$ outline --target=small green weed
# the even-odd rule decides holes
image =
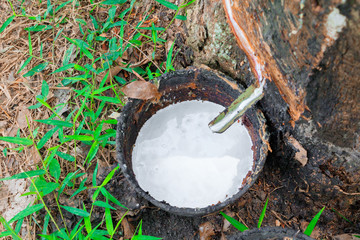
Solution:
[[[222,212],[219,213],[227,220],[237,229],[242,232],[243,232],[249,229],[248,227],[247,227],[243,224],[231,217]]]
[[[324,206],[319,212],[319,213],[315,215],[315,216],[311,221],[304,232],[304,234],[310,236],[314,229],[321,215],[325,208]],[[242,232],[243,232],[249,229],[249,228],[244,225],[233,218],[229,216],[222,212],[219,213],[227,220],[237,229]],[[269,199],[267,199],[265,203],[258,221],[257,227],[260,229],[265,215]]]
[[[314,229],[321,215],[325,208],[324,206],[319,212],[319,213],[316,214],[309,224],[304,232],[304,234],[310,236]]]
[[[354,225],[354,223],[348,219],[336,210],[337,209],[332,208],[333,213],[334,212],[339,216],[349,223],[353,225]]]
[[[51,76],[61,80],[58,88],[71,88],[71,98],[67,102],[54,105],[50,98],[50,87],[48,81],[42,80],[41,93],[36,96],[37,103],[27,108],[33,111],[49,111],[49,117],[45,119],[36,119],[35,123],[47,126],[47,131],[43,134],[39,134],[39,127],[34,129],[27,118],[28,134],[19,131],[16,137],[0,137],[0,140],[14,144],[14,148],[4,148],[3,153],[6,158],[9,151],[20,152],[32,146],[40,157],[40,163],[35,170],[20,173],[0,180],[28,179],[31,183],[29,190],[24,196],[31,195],[35,196],[35,202],[21,211],[8,221],[0,216],[0,220],[6,231],[0,233],[0,237],[10,237],[21,240],[20,232],[24,219],[28,218],[29,224],[37,225],[38,238],[51,240],[60,239],[72,240],[81,239],[112,239],[120,234],[119,227],[126,214],[116,223],[113,219],[113,212],[120,208],[127,209],[105,188],[120,166],[115,167],[105,178],[102,183],[98,183],[96,178],[99,165],[96,157],[103,149],[112,149],[115,144],[116,131],[114,130],[117,120],[106,117],[109,111],[119,111],[126,102],[120,88],[129,81],[116,75],[115,69],[119,69],[129,75],[134,74],[145,80],[152,80],[162,74],[173,70],[174,50],[173,42],[165,60],[159,64],[155,59],[159,48],[167,42],[162,37],[175,19],[186,20],[186,16],[179,15],[180,11],[195,1],[193,0],[178,6],[164,0],[155,1],[174,11],[173,17],[165,28],[156,26],[155,22],[150,19],[150,13],[144,13],[137,22],[129,21],[134,9],[135,0],[120,0],[90,1],[90,5],[84,7],[79,0],[58,1],[46,0],[46,10],[35,16],[29,15],[23,1],[14,6],[12,0],[8,0],[13,13],[0,27],[0,35],[17,19],[25,19],[33,24],[23,29],[27,31],[28,49],[26,59],[16,72],[26,78],[36,77],[40,72],[45,78]],[[60,204],[59,198],[63,196],[72,199],[87,190],[94,190],[89,206],[75,207]],[[125,55],[130,51],[137,51],[148,63],[141,67],[128,63]],[[53,34],[50,47],[41,41],[38,52],[35,49],[38,33],[51,33]],[[67,45],[61,60],[57,61],[53,56],[56,43],[61,41]],[[64,211],[77,216],[79,220],[73,229],[68,229],[64,217]],[[100,223],[94,226],[91,221],[95,207],[104,208],[104,214]],[[142,220],[132,240],[161,239],[142,234]],[[70,22],[79,28],[80,36],[71,37],[65,27]],[[87,7],[92,9],[84,15],[77,14],[75,18],[69,17],[67,12]],[[98,20],[95,12],[96,8],[106,9],[107,17],[105,21]],[[78,155],[78,147],[87,145],[89,150],[84,158]],[[46,198],[51,195],[56,202],[55,210],[47,205]],[[86,174],[92,164],[95,164],[90,186]],[[44,219],[40,221],[33,221],[33,213],[44,214]],[[150,58],[141,50],[150,46],[153,50]],[[69,109],[66,115],[62,114],[64,109]],[[62,223],[56,220],[58,215],[62,219]],[[39,6],[43,3],[39,0]],[[72,190],[70,195],[68,190]]]
[[[268,199],[269,201],[268,197],[267,199],[264,206],[258,221],[258,223],[257,227],[260,228],[261,228],[262,223],[265,216],[266,211],[268,203]]]

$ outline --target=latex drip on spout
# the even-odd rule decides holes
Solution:
[[[231,0],[223,0],[224,4],[225,11],[229,20],[231,26],[237,38],[239,44],[242,49],[246,54],[249,60],[251,66],[258,80],[258,84],[253,84],[232,103],[222,112],[209,123],[209,126],[212,131],[217,133],[221,133],[225,131],[245,113],[247,109],[251,108],[254,104],[264,96],[263,90],[266,82],[263,76],[264,66],[258,56],[256,56],[255,51],[253,47],[250,43],[243,30],[234,19],[233,14],[231,7]]]
[[[254,104],[264,96],[263,89],[264,86],[261,86],[258,88],[253,84],[245,90],[245,92],[240,95],[233,103],[222,112],[213,120],[209,124],[210,129],[214,132],[218,133],[222,133],[226,130],[245,113],[247,109],[251,108]]]

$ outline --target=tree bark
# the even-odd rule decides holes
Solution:
[[[316,214],[315,209],[308,206],[317,206],[316,209],[324,205],[346,214],[360,227],[360,140],[360,1],[348,0],[299,0],[295,1],[269,0],[229,0],[230,8],[226,8],[226,0],[200,0],[188,10],[187,33],[187,44],[193,48],[195,65],[204,64],[224,72],[247,86],[257,81],[256,60],[262,66],[261,71],[267,82],[264,98],[257,105],[264,113],[267,119],[271,135],[270,145],[273,151],[269,156],[262,180],[283,188],[272,194],[276,197],[284,198],[289,202],[293,201],[294,206],[291,214],[307,219]],[[242,39],[236,35],[236,24],[246,36]],[[252,55],[243,39],[247,40],[253,50]],[[336,215],[327,214],[326,218],[329,222]],[[342,230],[343,224],[332,229]]]

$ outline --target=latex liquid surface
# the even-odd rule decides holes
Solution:
[[[235,123],[225,132],[221,134],[213,133],[208,126],[208,122],[214,118],[218,113],[224,110],[223,106],[210,102],[193,100],[174,104],[160,110],[147,120],[139,132],[132,154],[132,160],[133,170],[140,187],[147,192],[158,201],[165,201],[172,206],[194,208],[201,208],[222,202],[236,194],[242,186],[243,180],[252,168],[253,164],[253,157],[252,142],[247,129],[240,123]]]

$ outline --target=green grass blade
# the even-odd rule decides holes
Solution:
[[[4,231],[0,233],[0,238],[6,237],[11,235],[12,234],[11,231]]]
[[[305,235],[310,236],[314,229],[321,215],[325,208],[324,206],[315,216],[311,221],[307,227],[304,233]]]
[[[10,224],[16,221],[26,217],[44,208],[44,205],[42,204],[39,204],[35,205],[28,207],[25,209],[21,211],[12,218],[9,222],[9,224]]]
[[[157,2],[163,5],[168,8],[172,9],[173,10],[178,10],[178,6],[165,0],[156,0]]]
[[[75,123],[85,107],[89,94],[90,96],[90,91],[88,91],[84,94],[85,98],[86,99],[84,99],[80,108],[76,114],[73,120],[74,124]],[[77,134],[76,131],[75,134]],[[81,126],[81,123],[80,124]]]
[[[42,99],[44,97],[41,95],[39,95],[43,97],[39,97],[37,95],[36,100],[39,101],[39,103],[40,103],[44,106],[48,108],[50,110],[54,112],[50,105],[45,101]]]
[[[52,182],[51,182],[47,183],[47,184],[43,186],[41,192],[42,190],[43,196],[44,196],[52,192],[60,186],[58,183]]]
[[[46,98],[48,96],[49,90],[49,86],[45,80],[43,80],[42,85],[41,92],[43,97]]]
[[[93,91],[93,94],[96,95],[101,93],[113,87],[113,85],[108,86],[104,87],[94,90],[96,91]]]
[[[247,229],[248,231],[248,227],[247,227],[243,224],[231,217],[222,212],[219,213],[226,219],[226,220],[230,222],[230,224],[234,226],[237,229],[242,232],[246,231]]]
[[[75,65],[75,63],[69,63],[71,64],[67,64],[57,69],[51,73],[49,74],[54,74],[60,72],[65,71],[69,69],[74,67]]]
[[[183,8],[188,6],[195,2],[197,0],[193,0],[189,1],[189,2],[184,4],[179,7],[182,8]]]
[[[29,106],[28,109],[36,109],[44,105],[39,102],[37,104]],[[42,99],[45,98],[41,95],[38,95],[37,94],[36,99]]]
[[[99,143],[98,141],[94,141],[92,145],[84,162],[85,164],[91,162],[93,160],[97,153],[99,149]]]
[[[43,58],[43,44],[41,41],[40,48],[40,58]]]
[[[115,80],[122,85],[126,84],[126,80],[120,77],[116,76],[114,76]]]
[[[18,221],[14,230],[16,233],[16,234],[20,234],[19,233],[21,229],[21,227],[23,223],[24,218],[23,218]]]
[[[94,60],[94,58],[92,54],[91,54],[87,48],[88,47],[86,43],[81,40],[77,39],[71,39],[65,36],[64,36],[67,40],[75,45],[80,48],[80,51],[84,53],[89,59]]]
[[[166,62],[166,71],[164,72],[169,72],[171,70],[175,70],[173,66],[172,65],[172,58],[173,50],[175,42],[176,41],[174,41],[171,46],[169,50]]]
[[[23,64],[22,66],[21,64],[21,66],[17,73],[19,73],[29,64],[32,59],[32,56],[30,56],[30,57],[26,59],[26,60]]]
[[[336,212],[335,213],[346,221],[353,225],[354,225],[354,223],[348,219],[335,209],[333,208],[332,207],[332,211]]]
[[[85,238],[81,239],[84,240],[86,240],[90,238],[91,239],[93,239],[93,235],[97,228],[101,225],[102,225],[103,221],[102,221],[93,229],[92,230]]]
[[[49,223],[50,217],[49,213],[47,213],[44,220],[44,226],[43,224],[42,234],[44,234],[44,236],[47,232],[48,225]],[[46,239],[42,237],[41,240],[45,240]]]
[[[55,126],[64,127],[72,128],[73,126],[73,124],[69,122],[58,120],[52,120],[46,119],[44,120],[36,120],[34,121],[46,124]]]
[[[139,228],[138,232],[138,235],[142,235],[142,221],[141,219],[138,227]],[[136,231],[135,230],[135,232],[136,232]]]
[[[63,65],[65,65],[69,64],[70,59],[75,47],[75,44],[71,44],[70,46],[65,52],[63,60]]]
[[[7,137],[0,137],[0,140],[8,142],[13,143],[24,145],[31,145],[33,144],[32,140],[26,138],[14,137],[9,137],[5,136]]]
[[[94,18],[91,14],[90,17],[92,21],[93,25],[95,29],[99,29],[99,26],[95,18]]]
[[[78,194],[83,191],[87,189],[86,187],[79,187],[70,197],[69,199],[71,199]]]
[[[119,166],[116,166],[106,177],[101,185],[101,187],[105,186],[112,178],[115,173],[119,168]]]
[[[55,13],[65,6],[66,5],[74,1],[72,0],[70,0],[61,4],[55,9]]]
[[[114,229],[111,213],[110,208],[105,208],[105,218],[106,228],[109,234],[112,235],[113,235],[114,231]],[[107,203],[106,203],[106,204],[110,205]],[[104,201],[103,203],[105,203]]]
[[[175,19],[183,20],[181,21],[186,21],[187,19],[187,17],[182,15],[177,15],[176,14]]]
[[[114,20],[115,15],[117,7],[116,6],[112,6],[109,10],[108,13],[110,21],[113,22]]]
[[[0,179],[0,181],[16,179],[23,179],[35,176],[42,175],[46,173],[46,171],[42,169],[38,170],[31,171],[25,172],[24,172],[17,174],[16,174],[12,176]]]
[[[3,154],[6,158],[7,154],[7,148],[4,148],[3,150]]]
[[[113,196],[103,187],[102,187],[100,188],[99,188],[101,192],[104,196],[106,198],[112,202],[123,208],[127,209],[128,208],[123,205]]]
[[[47,132],[46,133],[40,140],[37,145],[37,148],[40,149],[45,145],[48,140],[52,137],[55,132],[59,130],[60,126],[59,128],[58,126],[53,128]]]
[[[84,219],[80,219],[79,221],[71,231],[70,234],[71,239],[73,239],[77,234],[84,226],[83,224],[80,228],[79,230],[80,223],[81,224],[83,220]]]
[[[58,192],[58,196],[62,193],[64,189],[68,184],[76,175],[76,174],[80,169],[77,170],[77,171],[70,173],[69,172],[65,178],[62,183],[59,191]]]
[[[97,177],[98,167],[98,161],[97,163],[95,169],[93,173],[92,179],[92,183],[93,187],[96,187],[97,185],[96,181]]]
[[[90,141],[94,140],[93,136],[83,135],[66,135],[63,137],[67,138],[80,141]]]
[[[23,30],[37,32],[49,30],[53,28],[52,26],[48,25],[37,25],[32,27],[26,28]]]
[[[81,71],[85,72],[86,70],[87,69],[82,66],[75,64],[74,67],[75,70]]]
[[[3,23],[3,24],[0,28],[0,34],[4,31],[7,26],[12,22],[15,17],[14,15],[10,17]]]
[[[74,162],[75,161],[75,157],[72,156],[66,153],[61,152],[57,151],[56,154],[57,155],[62,158],[70,162]]]
[[[123,215],[119,221],[117,223],[115,227],[114,232],[115,233],[118,228],[125,217],[127,215],[129,210],[127,211],[125,212],[127,213],[123,214]],[[110,240],[112,240],[113,236],[113,233],[110,238]]]
[[[103,96],[94,96],[95,99],[98,99],[104,101],[113,103],[118,104],[122,103],[120,102],[119,99],[111,97]]]
[[[97,201],[92,204],[95,206],[97,206],[109,209],[115,210],[117,209],[113,207],[108,203],[101,201]]]
[[[162,238],[155,237],[153,236],[141,235],[137,235],[133,237],[132,240],[161,240]]]
[[[43,62],[45,63],[42,63],[36,66],[22,76],[25,77],[30,77],[34,75],[39,72],[40,72],[46,68],[48,64],[48,62]]]
[[[60,29],[62,30],[59,30],[53,41],[54,44],[55,42],[61,33],[63,32],[64,28]]]
[[[0,217],[0,221],[3,225],[7,231],[8,233],[9,231],[11,236],[12,234],[12,238],[15,240],[22,240],[15,232],[11,227],[7,221],[1,216]]]
[[[92,231],[92,227],[90,219],[90,217],[84,217],[84,222],[85,228],[88,234]],[[85,211],[85,207],[83,203],[83,205]]]
[[[80,23],[86,26],[87,25],[86,21],[80,18],[76,18],[75,20],[79,23]]]
[[[60,205],[60,207],[61,207],[67,211],[75,215],[76,215],[83,217],[87,217],[91,215],[86,211],[81,209],[80,209],[67,206]]]
[[[149,30],[158,31],[162,31],[166,29],[161,27],[155,27],[154,25],[151,27],[136,27],[135,29]]]
[[[108,5],[123,4],[128,0],[106,0],[102,2],[101,3],[101,4]]]
[[[57,181],[59,180],[61,173],[61,167],[57,159],[55,158],[54,158],[50,160],[49,165],[49,169],[50,175],[54,177],[56,180]],[[53,151],[55,155],[56,151],[57,150]]]
[[[94,202],[97,198],[100,192],[103,188],[104,187],[100,187],[98,188],[97,188],[92,197],[92,199]]]
[[[260,228],[262,224],[263,220],[265,216],[266,210],[268,203],[268,199],[269,201],[268,197],[267,199],[264,206],[260,216],[259,219],[257,227]]]
[[[97,127],[94,133],[94,138],[97,139],[99,137],[103,127],[103,122],[101,122]]]
[[[29,50],[29,54],[32,55],[33,54],[33,50],[32,45],[31,34],[29,30],[28,32],[28,40]]]

